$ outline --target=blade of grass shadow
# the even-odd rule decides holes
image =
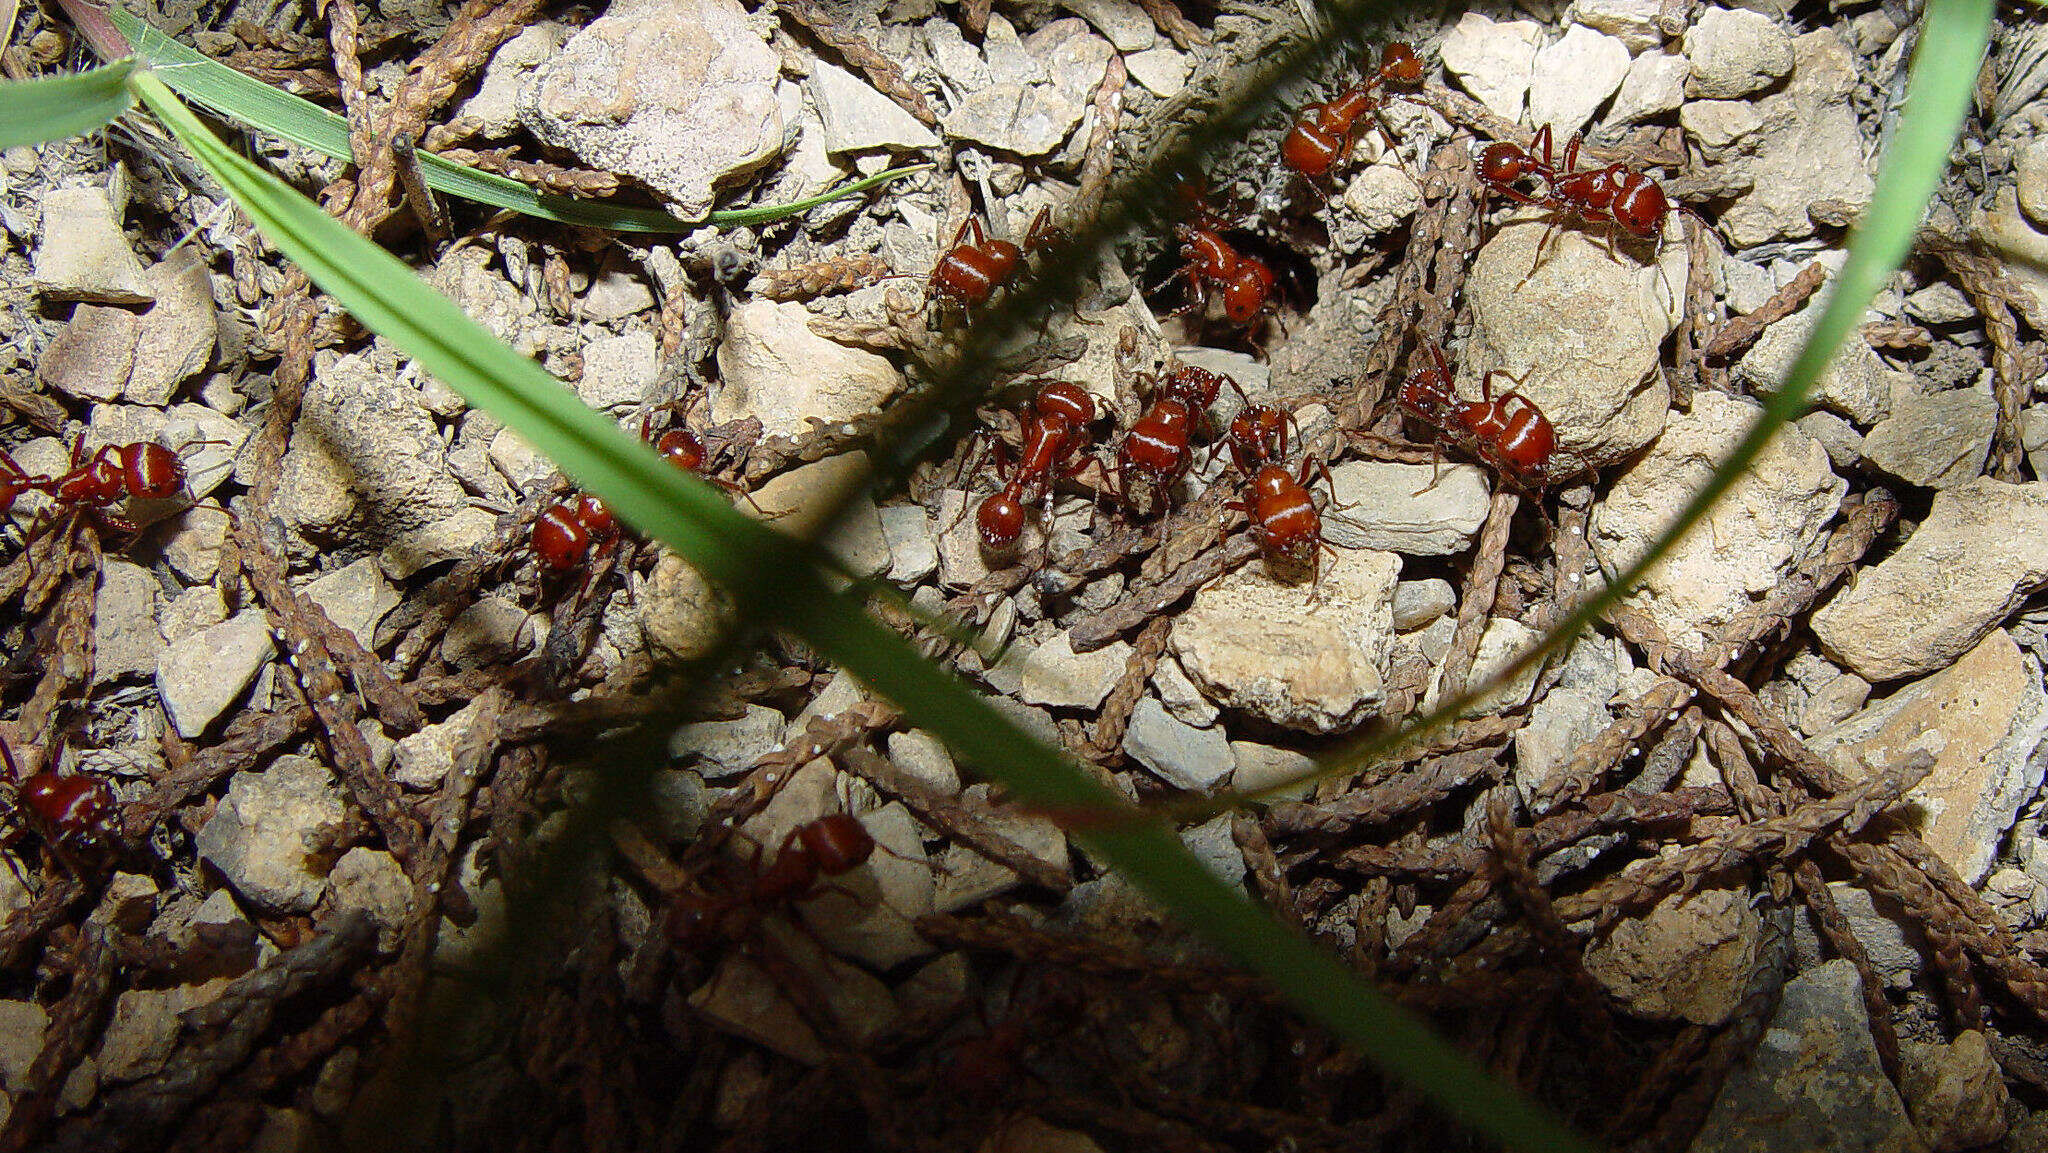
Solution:
[[[352,160],[347,123],[340,115],[236,70],[194,50],[117,6],[107,13],[112,26],[175,92],[251,128],[338,160]],[[688,221],[659,210],[629,207],[539,192],[516,180],[464,166],[427,151],[417,153],[426,182],[437,191],[490,206],[560,223],[626,233],[685,233],[704,226],[729,227],[755,226],[798,215],[814,207],[859,194],[932,165],[916,164],[892,168],[787,204],[714,212],[701,221]]]
[[[117,61],[85,72],[26,81],[0,82],[0,148],[34,145],[89,134],[106,126],[133,106],[134,100],[126,84],[137,63],[131,59]]]
[[[1909,75],[1908,98],[1879,175],[1870,206],[1852,234],[1848,259],[1828,290],[1819,320],[1777,391],[1767,399],[1755,423],[1702,488],[1637,561],[1561,623],[1541,643],[1480,684],[1393,732],[1357,742],[1320,760],[1311,772],[1252,794],[1226,794],[1165,808],[1177,817],[1194,818],[1298,787],[1302,783],[1354,772],[1428,735],[1531,667],[1565,647],[1633,588],[1706,514],[1750,466],[1781,427],[1804,414],[1815,382],[1911,247],[1926,208],[1946,168],[1991,31],[1992,0],[1931,0]]]

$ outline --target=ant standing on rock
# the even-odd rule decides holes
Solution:
[[[1297,473],[1290,473],[1280,461],[1286,452],[1292,416],[1267,406],[1248,406],[1232,419],[1228,440],[1234,464],[1246,475],[1252,493],[1249,499],[1231,502],[1226,506],[1249,514],[1266,558],[1309,569],[1311,582],[1310,603],[1315,603],[1319,594],[1320,562],[1323,552],[1336,553],[1322,536],[1322,518],[1307,487],[1318,474],[1330,486],[1334,502],[1335,483],[1324,460],[1305,454]]]
[[[1063,241],[1065,233],[1051,223],[1051,207],[1041,208],[1026,233],[1022,244],[986,236],[979,216],[971,216],[963,222],[948,250],[942,254],[928,277],[928,296],[970,311],[988,301],[996,291],[1011,284],[1022,267],[1027,253],[1046,251]]]
[[[1383,49],[1381,67],[1329,101],[1303,107],[1281,145],[1281,161],[1287,168],[1311,180],[1324,176],[1352,147],[1359,121],[1368,114],[1376,118],[1378,129],[1391,149],[1397,144],[1383,120],[1378,120],[1384,102],[1379,90],[1383,85],[1415,88],[1422,81],[1423,65],[1412,47],[1403,43],[1390,43]]]
[[[1593,224],[1611,222],[1636,239],[1658,239],[1673,205],[1656,181],[1622,163],[1581,170],[1575,169],[1583,134],[1574,132],[1566,148],[1562,172],[1553,165],[1551,127],[1546,125],[1539,129],[1527,148],[1504,140],[1486,146],[1477,165],[1480,179],[1495,192],[1523,204],[1547,208],[1562,217],[1573,216]],[[1563,220],[1555,218],[1539,242],[1529,276],[1541,265],[1543,251]],[[1540,195],[1523,191],[1518,184],[1527,177],[1539,177],[1544,185]]]
[[[94,848],[107,830],[107,822],[117,806],[113,790],[103,779],[82,774],[60,775],[54,769],[55,757],[38,772],[22,778],[7,742],[0,738],[0,761],[4,761],[7,780],[14,786],[16,813],[26,817],[26,822],[9,834],[10,838],[32,827],[58,855]]]
[[[679,894],[671,912],[670,932],[679,945],[692,949],[743,936],[755,920],[780,906],[814,896],[820,877],[840,877],[865,863],[877,846],[868,830],[853,816],[836,812],[790,829],[767,868],[757,868],[750,882],[738,891],[709,897],[687,892]]]
[[[1049,500],[1054,477],[1076,477],[1095,458],[1083,452],[1096,412],[1093,397],[1077,385],[1062,380],[1045,384],[1029,407],[1024,424],[1023,449],[1007,482],[979,506],[976,519],[983,548],[996,553],[1014,546],[1023,530],[1029,505]]]
[[[1513,390],[1494,393],[1491,383],[1495,375],[1514,380],[1499,370],[1489,371],[1482,380],[1482,400],[1468,401],[1456,396],[1451,369],[1440,346],[1430,343],[1423,346],[1433,362],[1412,374],[1399,390],[1398,404],[1411,416],[1460,444],[1511,483],[1529,492],[1539,492],[1548,482],[1548,472],[1557,441],[1553,425],[1534,403]]]

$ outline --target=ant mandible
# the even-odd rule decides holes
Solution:
[[[1383,49],[1381,67],[1329,101],[1303,107],[1280,147],[1283,165],[1311,180],[1325,175],[1340,157],[1348,152],[1353,142],[1358,121],[1369,113],[1377,117],[1384,103],[1378,91],[1383,85],[1410,88],[1420,84],[1424,67],[1411,46],[1403,43],[1390,43]],[[1395,142],[1383,122],[1378,127],[1391,149]]]
[[[984,500],[976,513],[982,547],[993,553],[1012,547],[1021,535],[1029,505],[1048,499],[1055,472],[1066,477],[1078,475],[1093,458],[1080,452],[1089,437],[1088,426],[1095,420],[1095,400],[1084,390],[1070,382],[1056,381],[1045,384],[1031,404],[1025,424],[1023,450],[1010,477],[997,492]]]
[[[1399,390],[1398,404],[1412,416],[1458,442],[1516,486],[1535,493],[1547,484],[1549,467],[1556,445],[1555,427],[1533,402],[1515,391],[1493,392],[1492,381],[1496,375],[1514,380],[1501,370],[1490,370],[1482,379],[1482,400],[1463,400],[1455,394],[1452,372],[1441,347],[1430,342],[1423,346],[1433,362],[1412,374]]]

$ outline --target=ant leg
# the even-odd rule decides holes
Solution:
[[[1419,497],[1433,490],[1440,482],[1442,474],[1442,467],[1443,458],[1441,441],[1434,441],[1432,445],[1432,478],[1428,484],[1411,494],[1411,497]]]
[[[1546,248],[1561,226],[1561,220],[1553,219],[1540,240],[1530,269],[1517,283],[1518,290],[1532,278],[1543,262]]]

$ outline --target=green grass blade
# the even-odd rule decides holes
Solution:
[[[126,84],[137,63],[128,58],[82,73],[18,82],[0,82],[0,148],[33,145],[92,133],[106,126],[134,105]]]
[[[137,56],[155,66],[164,83],[179,94],[252,128],[338,160],[353,160],[345,118],[203,55],[116,6],[107,12],[113,26],[134,45]],[[688,221],[659,210],[620,206],[539,192],[515,180],[470,168],[421,150],[418,154],[427,184],[438,191],[489,206],[565,224],[628,233],[685,233],[707,224],[722,227],[753,226],[801,214],[819,205],[858,194],[931,165],[921,164],[893,168],[792,203],[711,213],[704,221]]]

